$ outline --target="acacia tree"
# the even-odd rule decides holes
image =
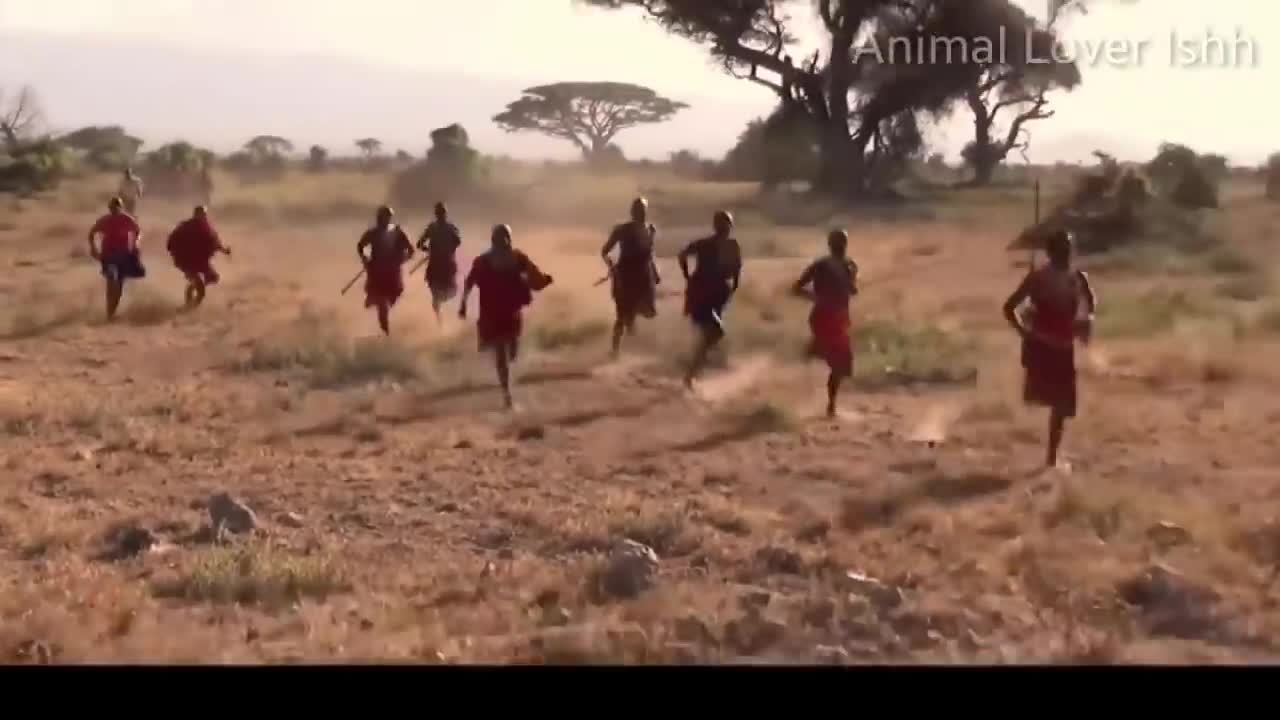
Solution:
[[[525,89],[521,98],[509,104],[505,111],[495,116],[492,121],[507,132],[534,131],[572,142],[588,160],[600,155],[622,131],[640,125],[664,122],[689,105],[661,96],[649,88],[632,84],[608,82],[564,82]]]
[[[997,62],[984,67],[973,86],[965,93],[965,101],[973,117],[974,138],[963,150],[962,159],[975,171],[971,184],[981,186],[989,183],[996,168],[1014,151],[1024,152],[1029,146],[1027,123],[1051,118],[1055,113],[1049,108],[1049,93],[1055,89],[1073,90],[1081,81],[1080,71],[1075,62],[1051,52],[1047,57],[1030,57],[1002,53]],[[1049,0],[1048,15],[1042,37],[1030,48],[1037,51],[1037,45],[1052,47],[1057,41],[1051,34],[1059,19],[1070,10],[1086,11],[1082,0]],[[1006,111],[1012,112],[1012,118],[1003,132],[997,132],[999,117]],[[1036,33],[1034,21],[1027,17],[1023,22]]]
[[[355,145],[365,154],[366,160],[371,160],[375,158],[382,148],[382,142],[374,138],[366,138],[355,141]]]
[[[282,159],[284,155],[293,151],[294,147],[290,141],[282,137],[269,135],[261,135],[250,140],[244,146],[246,151],[259,160],[275,160]]]
[[[3,91],[0,91],[0,137],[11,151],[18,148],[24,139],[31,135],[43,121],[43,113],[37,95],[30,86],[23,86],[13,98],[6,101]]]
[[[131,136],[121,126],[86,126],[59,137],[58,141],[65,146],[83,152],[85,160],[91,167],[106,171],[118,171],[132,163],[143,143],[141,139]]]
[[[918,152],[923,141],[916,117],[923,113],[943,114],[976,83],[984,70],[997,62],[1000,49],[1012,56],[1028,56],[1027,38],[1042,44],[1052,35],[1027,33],[1027,16],[1008,0],[578,0],[605,9],[636,8],[673,33],[706,45],[728,73],[770,89],[787,105],[808,116],[818,130],[821,153],[814,184],[818,190],[851,198],[882,187],[906,154]],[[819,48],[803,60],[793,59],[792,54],[800,50],[790,10],[814,10],[823,32]],[[987,52],[962,52],[959,57],[938,57],[938,41]],[[894,57],[903,48],[925,47],[921,56]],[[1046,46],[1036,56],[1048,54]]]

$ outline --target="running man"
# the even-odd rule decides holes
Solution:
[[[695,378],[703,368],[710,350],[726,336],[723,317],[728,304],[739,287],[742,269],[742,254],[740,244],[731,234],[735,223],[729,211],[720,210],[715,213],[713,221],[714,234],[692,242],[681,251],[677,258],[681,271],[686,280],[685,311],[700,332],[700,340],[684,380],[686,387],[691,389]],[[687,265],[691,255],[697,263],[692,275]]]
[[[432,297],[432,307],[438,320],[441,318],[441,307],[457,294],[457,274],[458,270],[456,254],[461,244],[460,230],[448,219],[448,210],[443,202],[438,202],[434,207],[435,219],[424,231],[418,242],[418,248],[427,255],[425,279]]]
[[[106,281],[106,317],[109,322],[113,320],[122,297],[125,280],[144,278],[146,273],[140,257],[141,249],[141,230],[135,219],[123,209],[124,203],[119,197],[113,197],[108,204],[108,213],[97,220],[90,230],[88,236],[89,253],[94,259],[99,261],[102,274]],[[101,245],[94,243],[97,236],[101,236]]]
[[[395,213],[390,207],[382,206],[377,211],[375,226],[365,232],[357,244],[357,253],[365,269],[366,277],[365,287],[366,299],[365,306],[376,308],[379,325],[384,335],[390,335],[389,320],[390,309],[396,304],[404,290],[402,270],[403,266],[414,254],[414,249],[403,229],[392,222]],[[369,251],[366,257],[366,247]]]
[[[829,254],[814,261],[803,273],[793,287],[795,295],[814,301],[809,320],[812,338],[809,350],[810,355],[822,358],[830,369],[827,385],[828,403],[826,413],[833,419],[836,415],[837,398],[842,382],[853,375],[853,353],[851,331],[850,301],[857,293],[857,265],[847,256],[848,236],[844,230],[834,230],[828,236]],[[811,285],[812,291],[806,289]]]
[[[1059,230],[1050,236],[1047,244],[1048,264],[1029,273],[1004,304],[1002,314],[1022,339],[1021,360],[1025,371],[1024,400],[1028,405],[1049,407],[1050,413],[1046,463],[1049,468],[1057,467],[1060,447],[1067,419],[1075,417],[1077,409],[1077,374],[1074,359],[1074,342],[1078,337],[1086,344],[1090,339],[1098,301],[1086,273],[1072,267],[1073,241],[1068,232]],[[1029,327],[1017,314],[1024,301],[1030,301]]]
[[[230,256],[232,251],[222,243],[208,216],[206,207],[202,205],[195,208],[192,216],[178,224],[168,238],[167,249],[176,267],[185,277],[188,283],[185,294],[185,304],[188,309],[193,309],[201,305],[205,297],[207,286],[216,284],[220,278],[210,262],[217,252]]]
[[[623,334],[633,334],[637,316],[652,320],[656,315],[656,286],[661,282],[654,258],[655,226],[647,223],[648,201],[642,197],[634,200],[630,208],[631,221],[614,226],[601,252],[610,277],[616,316],[612,339],[612,355],[616,358],[619,353]],[[618,247],[618,258],[616,263],[609,254]]]

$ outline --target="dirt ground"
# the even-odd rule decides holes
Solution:
[[[1105,310],[1097,340],[1081,355],[1082,404],[1064,445],[1071,470],[1041,471],[1046,413],[1021,406],[1017,345],[998,308],[1025,270],[1004,248],[1028,218],[1029,198],[1019,190],[975,191],[930,216],[848,220],[852,255],[862,267],[857,384],[845,393],[837,421],[822,417],[825,368],[802,361],[806,306],[781,292],[822,245],[826,222],[796,228],[740,214],[748,284],[730,312],[726,355],[689,396],[678,381],[691,339],[674,297],[608,362],[608,290],[597,286],[599,244],[643,183],[620,181],[569,222],[514,222],[517,243],[558,280],[528,311],[527,349],[516,370],[516,412],[503,412],[491,364],[452,304],[438,327],[420,276],[412,278],[383,340],[359,287],[338,293],[357,268],[352,250],[386,183],[365,177],[368,216],[286,223],[250,221],[223,207],[271,192],[257,188],[214,203],[213,218],[235,253],[202,309],[181,313],[182,280],[159,246],[187,206],[146,200],[141,211],[149,277],[129,287],[118,323],[103,323],[97,266],[77,250],[113,179],[92,179],[39,199],[0,203],[0,545],[0,658],[21,662],[809,663],[1276,662],[1280,625],[1277,591],[1280,403],[1269,243],[1278,217],[1254,187],[1235,188],[1217,219],[1232,261],[1178,274],[1095,260],[1092,276]],[[655,201],[654,220],[673,247],[697,236],[719,200],[708,194],[685,197],[677,223],[674,200]],[[624,538],[649,546],[658,558],[638,572],[651,586],[632,595],[610,580]],[[256,529],[238,534],[210,529],[210,498],[224,492],[255,511]],[[485,247],[493,216],[463,212],[463,263]],[[664,291],[682,290],[674,261],[663,258]],[[401,218],[416,239],[427,216],[408,212]]]

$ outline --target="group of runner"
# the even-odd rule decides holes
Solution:
[[[1004,305],[1004,316],[1021,338],[1025,402],[1050,408],[1047,465],[1056,466],[1066,419],[1076,416],[1075,340],[1089,341],[1097,300],[1086,274],[1072,267],[1073,240],[1065,231],[1052,234],[1045,245],[1050,263],[1030,271]],[[491,228],[490,247],[474,259],[462,285],[459,316],[465,319],[471,292],[479,291],[478,349],[493,352],[505,406],[511,408],[510,366],[517,358],[523,326],[523,309],[554,280],[513,244],[512,227],[502,223]],[[848,234],[836,229],[827,236],[828,252],[808,265],[792,286],[792,293],[811,302],[809,354],[828,364],[827,415],[835,418],[840,387],[854,372],[850,303],[858,293],[858,265],[848,257]],[[699,342],[685,374],[685,387],[692,387],[713,348],[726,336],[725,313],[740,285],[744,261],[730,212],[723,210],[714,213],[711,234],[687,244],[676,257],[685,282],[684,313],[699,332]],[[613,227],[601,251],[616,310],[611,349],[615,358],[639,318],[653,319],[657,313],[657,288],[661,282],[655,258],[656,227],[648,221],[648,201],[639,197],[631,204],[630,219]],[[381,331],[390,335],[390,313],[404,292],[403,268],[416,251],[391,208],[383,206],[357,243],[367,307],[375,309]],[[136,209],[142,186],[131,174],[89,234],[89,248],[107,281],[107,319],[115,317],[125,280],[146,276],[140,257],[140,229],[129,207]],[[193,309],[203,301],[207,287],[219,281],[211,261],[218,252],[229,255],[202,204],[170,233],[166,247],[176,267],[187,278],[186,306]],[[463,240],[444,203],[436,203],[433,220],[418,239],[416,250],[425,253],[425,278],[437,319],[444,305],[458,294],[456,254]],[[1019,314],[1019,308],[1029,301],[1029,312]]]

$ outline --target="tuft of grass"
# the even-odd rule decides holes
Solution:
[[[855,331],[856,350],[855,359],[857,382],[864,387],[879,388],[900,385],[925,384],[939,385],[956,384],[971,384],[977,381],[977,369],[974,359],[976,348],[957,339],[949,333],[931,325],[902,325],[887,321],[874,321]]]
[[[213,548],[201,554],[189,571],[174,582],[156,586],[156,594],[165,597],[175,597],[188,600],[278,607],[292,603],[304,597],[321,599],[351,589],[341,571],[330,558],[315,556],[293,556],[269,548]]]
[[[1100,306],[1096,323],[1096,333],[1103,337],[1147,337],[1172,330],[1179,320],[1208,318],[1216,314],[1212,304],[1184,290],[1157,289],[1143,294],[1112,299]]]
[[[120,316],[128,324],[136,326],[147,326],[160,324],[173,318],[181,311],[181,306],[152,289],[135,288],[131,291],[126,289]]]
[[[1270,284],[1267,278],[1260,274],[1243,274],[1224,281],[1215,286],[1214,291],[1215,295],[1226,299],[1244,302],[1250,302],[1259,300],[1268,295],[1270,290]]]
[[[302,371],[310,374],[313,384],[319,387],[335,387],[385,379],[407,381],[422,377],[423,369],[418,357],[408,348],[395,339],[377,338],[354,343],[334,329],[339,326],[328,316],[305,309],[294,322],[282,331],[261,338],[251,347],[249,356],[235,366],[239,372],[259,372]]]
[[[1257,327],[1265,332],[1280,334],[1280,304],[1273,304],[1265,309],[1257,316],[1256,321]]]
[[[11,232],[17,229],[18,226],[15,222],[7,220],[0,220],[0,232]]]
[[[1252,259],[1229,247],[1222,246],[1215,249],[1208,254],[1205,259],[1206,267],[1214,273],[1225,274],[1256,274],[1259,268],[1257,263]]]
[[[577,319],[564,317],[536,326],[533,332],[533,338],[536,346],[540,349],[548,351],[579,346],[599,340],[607,336],[611,329],[610,323],[602,319]]]
[[[788,433],[797,429],[798,425],[796,418],[786,409],[772,402],[762,401],[744,412],[727,410],[722,413],[722,419],[731,426],[730,432],[733,436],[742,438],[768,434]]]

